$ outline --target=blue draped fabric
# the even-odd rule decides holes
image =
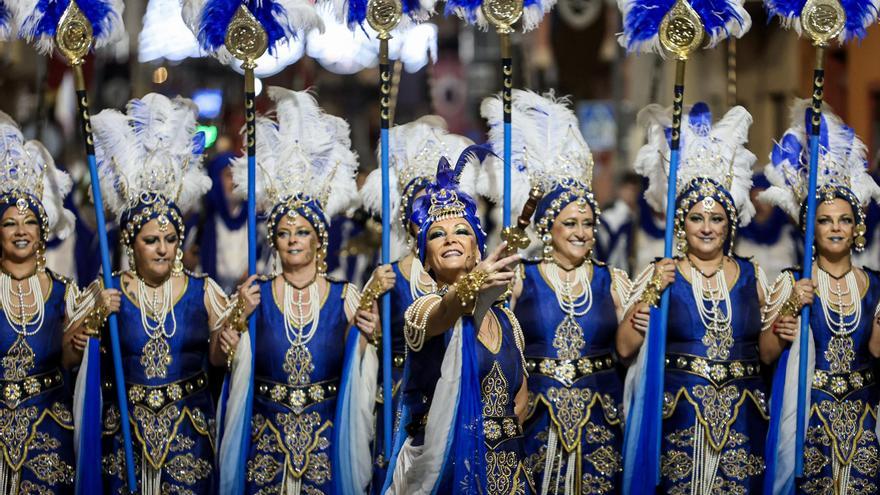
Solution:
[[[65,295],[71,283],[47,271],[50,276],[50,287],[45,302],[43,323],[39,329],[32,320],[26,327],[26,333],[35,332],[31,335],[23,335],[21,326],[11,327],[6,317],[0,318],[0,372],[5,383],[3,396],[0,400],[0,468],[8,481],[17,473],[19,483],[7,485],[11,493],[36,493],[73,494],[75,471],[72,402],[61,371],[62,346],[65,318]],[[46,462],[51,463],[52,476],[46,476]]]
[[[205,300],[206,282],[205,278],[186,275],[186,288],[164,321],[168,334],[174,327],[172,321],[176,321],[176,329],[170,338],[151,339],[143,327],[140,310],[135,303],[136,295],[124,289],[118,317],[123,368],[129,396],[128,404],[138,465],[135,470],[140,485],[149,482],[140,478],[147,463],[147,471],[159,472],[157,482],[167,490],[187,490],[197,494],[215,493],[217,475],[212,428],[214,421],[214,403],[207,384],[209,328]],[[104,400],[103,417],[104,425],[103,448],[104,493],[125,491],[123,443],[116,400]],[[114,384],[109,354],[102,366],[105,397],[115,397],[115,391],[109,391],[106,386]],[[155,340],[167,342],[167,356],[163,352],[163,345]],[[113,286],[124,287],[116,275]],[[158,325],[152,318],[147,318],[150,324]]]
[[[551,487],[564,482],[568,468],[574,470],[574,493],[618,493],[621,485],[623,429],[622,420],[623,380],[612,361],[618,324],[612,293],[612,272],[607,266],[594,264],[591,278],[592,304],[590,312],[570,320],[560,308],[555,294],[540,263],[530,262],[524,265],[523,289],[516,303],[515,313],[523,329],[526,344],[524,353],[529,369],[530,415],[525,424],[525,451],[527,463],[539,487],[547,476]],[[549,438],[552,429],[559,438],[554,456],[561,456],[560,461],[554,462],[552,472],[544,473]],[[570,321],[577,327],[569,327]]]
[[[213,184],[205,198],[203,219],[199,235],[199,251],[202,270],[224,286],[228,286],[218,277],[217,262],[218,241],[217,236],[217,222],[221,222],[228,230],[233,231],[245,228],[247,219],[247,210],[242,203],[237,214],[233,214],[232,208],[224,190],[223,174],[229,167],[235,155],[227,152],[216,156],[208,165],[208,172]]]

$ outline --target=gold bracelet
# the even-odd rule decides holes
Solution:
[[[793,291],[787,300],[783,304],[780,311],[780,316],[785,316],[796,317],[800,312],[801,308],[801,304],[800,299],[796,291]]]
[[[461,278],[455,283],[456,295],[465,311],[468,316],[473,314],[476,299],[480,289],[487,278],[488,274],[479,270],[475,270]]]
[[[358,306],[358,310],[363,311],[371,311],[373,303],[377,300],[380,294],[380,290],[377,286],[378,282],[374,281],[364,290],[365,291],[361,294],[361,298]]]
[[[83,324],[87,331],[87,334],[93,337],[97,337],[100,336],[100,330],[103,326],[107,318],[109,313],[104,305],[99,303],[92,308],[83,320]]]
[[[244,317],[244,301],[239,296],[235,301],[231,309],[228,321],[231,327],[240,333],[244,333],[247,329],[247,321]]]
[[[656,272],[643,292],[640,301],[650,306],[657,307],[658,304],[661,298],[662,290],[662,275],[658,272]]]

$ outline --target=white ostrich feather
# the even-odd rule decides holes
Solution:
[[[791,126],[774,146],[770,162],[763,168],[771,187],[759,194],[759,200],[778,206],[795,219],[799,218],[801,207],[807,196],[810,155],[809,137],[810,131],[807,125],[807,111],[812,107],[809,100],[802,99],[795,102],[791,111]],[[847,126],[826,104],[822,107],[822,136],[820,140],[817,179],[817,186],[835,185],[850,188],[864,208],[873,200],[880,201],[880,187],[867,171],[867,148],[851,127]]]
[[[405,252],[407,241],[406,225],[399,221],[403,190],[413,179],[420,178],[434,179],[438,163],[442,156],[452,163],[456,161],[463,150],[474,143],[468,139],[448,132],[445,121],[440,116],[428,115],[406,124],[394,126],[389,132],[389,171],[390,179],[389,198],[392,217],[391,223],[394,252],[399,253]],[[369,174],[360,191],[362,203],[369,212],[375,215],[382,215],[381,167]],[[472,196],[476,190],[477,172],[476,161],[472,160],[463,170],[460,180],[460,189]],[[377,149],[377,155],[381,154],[381,149]]]
[[[133,99],[128,103],[126,114],[116,110],[105,110],[92,118],[92,125],[95,137],[95,150],[105,207],[118,216],[137,204],[141,195],[147,193],[159,194],[175,203],[185,214],[212,185],[202,166],[202,150],[195,145],[197,108],[192,101],[181,97],[171,99],[159,94],[151,93],[140,99]]]
[[[0,112],[0,157],[2,157],[2,169],[0,169],[0,194],[6,194],[16,191],[27,193],[36,197],[41,203],[48,219],[48,230],[59,238],[64,239],[73,231],[75,219],[74,214],[62,206],[64,199],[72,188],[72,180],[67,173],[56,168],[54,160],[43,144],[35,140],[26,141],[23,136],[16,122],[7,114]]]
[[[357,190],[355,178],[358,166],[357,156],[351,149],[350,128],[343,119],[324,113],[313,96],[307,91],[294,91],[278,87],[270,87],[267,94],[277,104],[273,115],[258,117],[256,135],[257,156],[256,191],[257,207],[267,213],[276,205],[296,195],[318,200],[327,219],[356,206]],[[233,176],[238,194],[246,197],[247,181],[247,156],[233,160]]]
[[[511,167],[511,210],[519,212],[528,199],[531,188],[538,184],[548,193],[561,179],[575,179],[584,185],[587,189],[591,189],[593,160],[590,150],[580,131],[578,121],[567,98],[556,98],[552,92],[542,96],[531,91],[514,89],[512,94]],[[488,157],[482,169],[477,190],[497,203],[503,200],[503,107],[499,96],[484,98],[481,107],[481,114],[489,126],[489,141],[496,156]]]
[[[747,225],[756,212],[749,195],[752,183],[752,167],[757,158],[745,146],[748,140],[748,130],[753,118],[743,107],[737,106],[730,109],[723,118],[713,124],[706,104],[698,104],[684,109],[681,127],[680,158],[676,188],[676,194],[683,192],[693,180],[703,178],[713,179],[731,194],[738,212],[740,226]],[[653,104],[643,109],[638,116],[638,123],[646,128],[648,142],[639,150],[634,166],[636,172],[649,179],[649,186],[645,192],[646,201],[657,211],[666,211],[666,202],[668,170],[671,152],[667,135],[672,123],[672,109]]]

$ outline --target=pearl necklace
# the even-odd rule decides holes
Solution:
[[[563,280],[560,274],[562,270],[557,264],[553,263],[545,264],[547,276],[556,296],[559,307],[565,314],[573,318],[577,318],[585,315],[590,311],[593,301],[592,293],[587,266],[591,263],[588,261],[575,268],[572,280]],[[583,286],[583,293],[576,299],[573,294],[575,287]]]
[[[152,295],[148,298],[148,286],[141,276],[137,276],[137,298],[143,329],[150,339],[155,339],[161,337],[168,339],[172,338],[176,332],[176,317],[172,309],[172,300],[173,286],[172,277],[168,277],[160,286],[153,288]],[[169,313],[171,314],[171,328],[169,332],[166,326],[165,321]],[[156,321],[154,325],[150,320]]]
[[[27,337],[36,334],[41,328],[44,321],[45,311],[44,297],[39,278],[36,273],[24,280],[17,280],[16,289],[12,288],[12,277],[5,272],[0,275],[0,303],[7,321],[17,334]],[[25,297],[33,295],[33,302],[29,304],[24,303]],[[11,311],[16,305],[19,311],[17,317]],[[23,282],[27,282],[28,290],[22,288]],[[33,329],[29,330],[30,325]]]
[[[438,289],[435,281],[428,275],[428,282],[423,281],[423,277],[427,275],[419,258],[414,256],[411,264],[409,281],[410,279],[410,294],[413,300],[415,300],[427,293],[432,293],[437,292]],[[423,285],[428,287],[428,291],[423,293],[420,289]]]
[[[282,276],[284,283],[284,300],[283,304],[285,329],[287,338],[291,345],[306,345],[314,336],[319,325],[320,309],[320,296],[317,281],[312,281],[307,288],[298,290],[294,300],[294,291],[295,287]],[[303,293],[308,290],[309,297],[307,301],[303,301]],[[309,306],[308,314],[302,309],[307,302]],[[305,328],[311,323],[307,331]]]
[[[860,323],[862,310],[857,279],[852,268],[842,278],[833,277],[821,267],[818,270],[818,286],[822,309],[827,325],[836,336],[847,336],[855,332]],[[841,279],[846,281],[846,290],[841,289]],[[845,305],[843,301],[845,296],[850,296],[850,302]],[[835,280],[835,288],[831,287],[831,278]],[[832,313],[836,313],[837,319],[833,317]],[[832,296],[836,296],[836,301],[832,300]],[[848,321],[847,316],[852,316]]]
[[[696,303],[701,322],[706,331],[702,341],[708,348],[707,354],[710,359],[727,359],[729,355],[729,347],[733,345],[731,322],[731,304],[729,290],[723,270],[724,257],[713,275],[709,276],[702,272],[691,260],[688,255],[687,260],[690,266],[692,294]],[[714,288],[710,282],[714,279]]]

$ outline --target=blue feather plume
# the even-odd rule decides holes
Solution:
[[[862,39],[866,34],[866,30],[871,24],[876,23],[880,9],[880,0],[840,0],[840,4],[845,13],[845,20],[844,29],[838,37],[840,44],[856,38]],[[778,16],[784,28],[792,28],[801,36],[802,30],[800,19],[806,0],[764,0],[765,6],[771,16]]]
[[[367,8],[370,0],[333,0],[332,5],[333,13],[339,21],[344,23],[352,29],[362,28],[366,20]],[[437,0],[402,0],[402,11],[403,15],[398,27],[406,27],[409,23],[427,20],[434,12]]]
[[[10,13],[3,0],[0,0],[0,40],[4,40],[8,37],[9,33],[9,29]]]
[[[55,44],[54,39],[58,25],[71,0],[20,0],[9,4],[13,14],[13,18],[18,19],[18,36],[33,43],[41,53],[48,54],[53,51]],[[94,46],[98,48],[119,40],[124,34],[122,15],[124,8],[122,0],[77,0],[77,5],[92,26],[95,41]]]
[[[662,55],[666,54],[659,41],[659,31],[662,20],[673,7],[675,0],[618,0],[618,5],[623,15],[623,31],[618,40],[629,52],[652,52]],[[689,3],[701,19],[707,38],[706,47],[711,48],[721,41],[731,36],[741,38],[751,27],[751,19],[743,6],[743,0],[690,0]]]
[[[324,29],[313,5],[307,0],[183,0],[182,11],[184,19],[197,38],[202,49],[208,52],[215,53],[224,48],[228,26],[241,5],[244,5],[259,22],[267,34],[270,54],[274,54],[277,46],[290,38],[296,38],[298,34],[307,32],[314,28]]]
[[[470,24],[479,26],[484,29],[488,27],[488,23],[481,10],[483,0],[447,0],[445,8],[445,15],[454,14]],[[556,3],[556,0],[524,0],[523,7],[522,22],[523,31],[529,31],[537,27],[542,20],[545,14],[549,12]]]

